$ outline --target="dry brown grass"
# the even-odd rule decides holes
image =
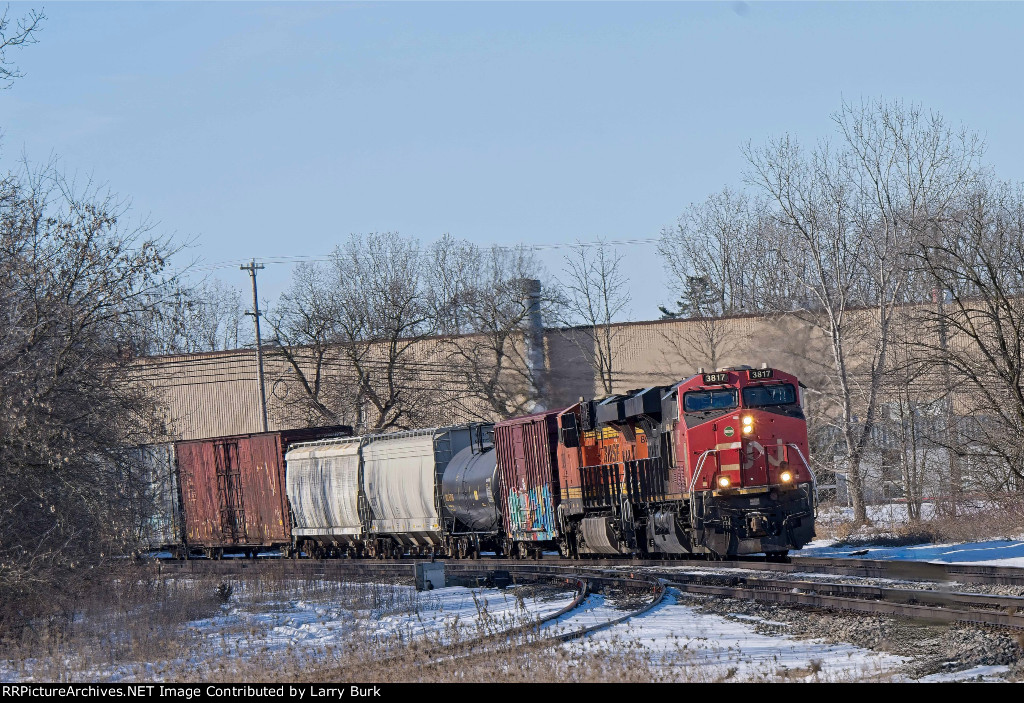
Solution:
[[[1012,539],[1024,534],[1024,497],[997,495],[964,500],[954,512],[949,505],[938,506],[934,517],[916,522],[906,521],[882,520],[866,525],[856,523],[850,520],[820,519],[816,525],[816,538],[833,540],[835,546],[857,546],[869,544],[881,546],[901,546],[927,543],[980,541],[999,539]]]
[[[507,633],[533,618],[524,599],[542,592],[520,587],[513,592],[518,602],[511,613],[489,614],[486,602],[476,599],[476,617],[469,621],[452,620],[439,629],[415,633],[412,628],[381,634],[371,625],[393,613],[416,625],[430,619],[433,595],[394,585],[288,578],[272,569],[231,578],[231,594],[225,598],[224,577],[159,577],[151,571],[116,574],[82,595],[75,610],[65,616],[39,619],[0,640],[0,680],[85,681],[95,680],[209,682],[450,682],[623,682],[736,680],[736,668],[707,666],[692,660],[693,653],[681,647],[667,655],[650,652],[635,638],[618,638],[603,646],[562,646],[531,627]],[[203,624],[203,620],[226,614],[236,607],[247,612],[284,612],[296,601],[338,609],[337,636],[312,646],[307,642],[288,647],[268,640],[268,627],[242,618],[223,618],[215,628]],[[812,663],[805,669],[765,673],[770,680],[825,679]],[[877,678],[882,672],[864,672],[865,678]]]

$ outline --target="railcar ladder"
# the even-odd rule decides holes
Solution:
[[[244,505],[242,494],[242,484],[238,462],[238,443],[226,442],[216,445],[215,456],[218,504],[221,530],[224,537],[234,543],[244,542],[246,537]]]
[[[439,435],[435,435],[433,443],[435,464],[434,468],[435,478],[434,482],[435,506],[439,521],[439,525],[443,525],[444,514],[444,506],[442,482],[444,471],[452,459],[452,444],[450,434],[451,430]]]

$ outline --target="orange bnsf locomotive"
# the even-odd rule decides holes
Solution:
[[[564,556],[631,554],[653,556],[694,554],[735,555],[762,553],[778,557],[809,542],[814,534],[815,480],[808,460],[808,441],[799,383],[794,376],[769,368],[754,369],[745,366],[698,374],[674,385],[643,389],[598,400],[582,400],[570,407],[498,423],[495,430],[506,552],[523,556],[556,546]]]

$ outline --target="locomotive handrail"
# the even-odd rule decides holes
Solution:
[[[785,446],[793,447],[799,455],[812,479],[812,496],[813,502],[812,507],[815,519],[817,516],[817,510],[818,500],[816,476],[806,458],[803,454],[799,446],[793,443],[789,443]]]
[[[713,453],[718,454],[718,449],[708,449],[703,452],[698,460],[698,464],[690,483],[689,490],[690,501],[689,501],[691,529],[696,529],[696,515],[695,498],[693,494],[697,481],[701,474],[705,463],[708,456]]]
[[[698,460],[697,468],[691,480],[689,488],[689,493],[692,493],[701,474],[708,455],[714,453],[718,453],[719,450],[715,449],[708,449],[702,453]]]

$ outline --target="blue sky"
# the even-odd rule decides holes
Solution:
[[[81,3],[48,3],[40,43],[11,55],[28,76],[0,95],[1,162],[57,156],[64,170],[105,183],[166,232],[196,241],[191,254],[209,265],[254,257],[320,256],[351,232],[396,230],[428,241],[446,232],[483,243],[544,244],[583,240],[653,238],[690,203],[742,178],[741,144],[789,132],[808,142],[830,132],[829,116],[844,98],[881,97],[920,102],[985,135],[989,161],[1006,179],[1023,177],[1021,77],[1024,4],[942,3]],[[633,294],[632,319],[656,318],[658,305],[674,300],[652,245],[623,246]],[[273,299],[287,283],[289,266],[275,263],[261,273],[262,297]],[[213,271],[221,279],[245,288],[249,278],[233,264]],[[543,252],[548,268],[558,274],[562,250]],[[15,2],[14,16],[39,5]]]

